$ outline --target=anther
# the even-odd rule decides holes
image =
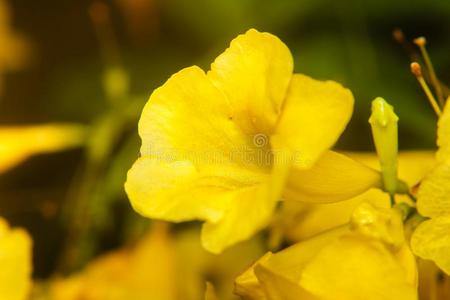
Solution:
[[[412,64],[411,62],[410,69],[411,67],[411,72],[412,72],[414,76],[418,77],[422,77],[422,73],[421,69],[420,64],[416,63],[418,62],[413,62]]]
[[[404,34],[402,30],[398,28],[397,28],[393,30],[392,35],[395,41],[396,41],[400,44],[403,44],[405,42],[405,38]]]
[[[437,116],[440,117],[441,113],[441,110],[435,98],[432,93],[423,77],[421,67],[419,63],[415,62],[412,62],[410,66],[412,74],[415,76],[431,105]]]
[[[444,98],[441,86],[435,71],[426,47],[427,42],[425,37],[419,37],[415,39],[414,38],[414,43],[418,46],[420,50],[427,69],[428,69],[429,73],[429,77],[432,85],[437,97],[438,102],[442,108],[444,105]]]
[[[422,47],[426,45],[426,38],[424,37],[419,37],[415,39],[414,38],[414,42],[417,46]]]
[[[419,56],[414,46],[407,39],[404,33],[400,28],[397,28],[392,31],[392,36],[394,40],[395,41],[400,45],[401,45],[405,52],[408,54],[410,61],[415,61],[419,59]]]

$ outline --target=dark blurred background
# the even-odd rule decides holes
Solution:
[[[118,45],[117,61],[129,76],[129,97],[141,108],[153,90],[179,69],[195,64],[207,69],[215,57],[223,51],[234,37],[252,27],[278,35],[290,48],[294,57],[296,71],[321,79],[332,79],[341,82],[353,91],[356,101],[355,113],[349,127],[338,144],[338,148],[350,150],[373,150],[368,122],[371,100],[380,95],[393,104],[400,119],[400,148],[405,149],[434,148],[435,117],[416,81],[409,71],[409,54],[392,37],[393,28],[401,28],[409,41],[418,36],[426,36],[427,46],[437,72],[444,83],[450,83],[450,0],[399,0],[395,1],[321,0],[279,0],[275,1],[253,0],[119,0],[105,2],[110,9],[111,31]],[[111,108],[102,84],[102,76],[109,63],[102,48],[105,44],[96,32],[89,12],[93,1],[79,0],[66,1],[52,0],[10,0],[13,28],[27,37],[31,48],[29,63],[22,70],[6,74],[0,108],[0,125],[56,122],[72,122],[94,124]],[[122,188],[127,170],[138,155],[139,141],[136,135],[136,120],[113,134],[118,136],[111,144],[106,161],[92,171],[86,162],[86,151],[79,149],[56,154],[33,157],[20,166],[0,175],[0,212],[14,224],[26,227],[34,237],[35,276],[46,277],[57,268],[70,230],[63,213],[65,202],[72,190],[80,187],[74,182],[81,172],[97,174],[96,183],[86,188],[98,196],[85,192],[89,210],[99,209],[104,221],[99,221],[94,234],[84,238],[90,243],[94,240],[96,245],[89,250],[87,256],[112,248],[122,243],[128,223],[139,222],[130,207]]]

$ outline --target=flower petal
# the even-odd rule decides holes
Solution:
[[[298,243],[275,254],[270,253],[264,257],[253,266],[254,271],[248,271],[238,278],[236,284],[243,283],[252,288],[244,290],[252,295],[264,291],[268,299],[322,299],[367,299],[371,300],[386,299],[417,300],[417,269],[414,257],[406,244],[392,243],[403,229],[400,214],[395,210],[391,210],[371,208],[367,204],[363,204],[356,212],[350,225],[336,228],[315,236],[303,242]],[[290,298],[289,293],[292,289],[294,295],[303,295],[299,298]],[[387,238],[385,234],[393,236]],[[258,279],[256,283],[253,276]]]
[[[300,285],[309,292],[323,299],[365,299],[369,300],[392,299],[412,300],[417,299],[416,291],[414,285],[408,281],[408,273],[391,252],[379,241],[366,239],[356,234],[350,234],[340,238],[320,251],[310,263],[304,268],[300,281]]]
[[[259,164],[257,160],[239,154],[257,155],[252,137],[247,137],[237,125],[230,118],[230,108],[222,93],[215,88],[202,70],[197,67],[189,67],[172,76],[164,85],[153,92],[143,111],[139,124],[139,132],[142,139],[141,153],[143,157],[137,161],[129,172],[125,187],[134,208],[147,217],[164,219],[176,222],[197,219],[215,222],[221,218],[231,198],[233,190],[258,184],[265,179],[268,166]]]
[[[348,227],[341,227],[322,234],[301,243],[296,244],[286,249],[275,254],[270,252],[263,256],[253,265],[236,279],[236,287],[235,292],[246,299],[259,300],[266,299],[264,296],[271,300],[302,299],[315,299],[302,288],[298,284],[301,272],[306,263],[312,259],[320,249],[328,244],[348,231]]]
[[[259,185],[237,190],[233,194],[230,201],[229,208],[218,222],[208,222],[203,225],[202,230],[202,244],[205,249],[213,253],[220,253],[226,248],[238,242],[245,240],[268,224],[277,201],[276,199],[267,199],[266,192],[266,184],[259,184]]]
[[[27,159],[33,155],[47,153],[51,153],[79,146],[85,141],[86,133],[84,126],[76,124],[42,124],[44,125],[22,126],[6,126],[0,127],[0,173],[4,172]]]
[[[278,118],[293,71],[293,60],[290,52],[286,45],[276,37],[268,33],[262,33],[250,28],[245,34],[239,36],[232,41],[229,48],[223,53],[217,57],[208,73],[208,77],[219,90],[225,95],[231,108],[231,116],[246,133],[253,134],[261,133],[270,134]]]
[[[326,150],[333,146],[345,128],[351,117],[353,109],[354,98],[351,92],[337,83],[332,81],[318,81],[304,75],[295,74],[292,80],[278,125],[275,134],[279,136],[286,144],[290,148],[295,152],[297,159],[296,163],[298,168],[308,168],[312,166]]]
[[[154,91],[144,108],[139,123],[139,133],[142,140],[141,155],[159,155],[166,159],[181,160],[191,160],[211,164],[215,158],[219,163],[228,162],[226,155],[247,145],[252,146],[252,140],[246,137],[230,118],[231,114],[230,107],[224,97],[212,84],[200,68],[193,66],[182,70],[172,76],[165,84]]]
[[[280,163],[273,166],[272,174],[262,183],[255,186],[235,190],[232,194],[229,207],[222,219],[217,222],[208,222],[203,225],[202,232],[202,241],[204,248],[213,253],[219,253],[225,248],[236,243],[247,239],[260,230],[269,224],[274,209],[280,198],[285,182],[288,173],[290,169],[290,164]]]
[[[32,267],[31,257],[32,255],[31,251],[32,243],[31,239],[27,233],[21,229],[10,229],[7,223],[0,217],[0,262],[1,266],[0,271],[0,299],[17,300],[27,299],[32,285],[31,277]]]
[[[261,299],[280,300],[296,300],[300,299],[305,300],[322,300],[316,297],[309,293],[301,287],[298,283],[291,280],[283,276],[280,276],[280,274],[262,264],[258,264],[255,268],[255,272],[259,281],[262,285],[262,289],[267,297]],[[254,299],[261,300],[259,297]]]
[[[217,300],[219,299],[217,295],[213,284],[209,282],[206,282],[205,299],[206,300]]]
[[[381,182],[380,173],[344,155],[332,151],[328,151],[322,156],[312,168],[305,170],[298,168],[293,168],[288,178],[287,188],[284,193],[285,200],[293,200],[305,202],[320,203],[329,203],[349,199],[362,193],[372,187],[379,187]]]
[[[265,294],[255,274],[255,269],[254,271],[255,266],[266,261],[271,257],[272,253],[268,252],[263,256],[256,261],[251,267],[246,270],[236,278],[235,283],[235,288],[234,293],[246,299],[255,300],[265,300]]]
[[[414,232],[411,238],[411,246],[414,254],[424,259],[432,260],[445,272],[450,275],[450,216],[447,215],[430,219],[420,224]]]
[[[344,225],[348,222],[354,211],[361,203],[366,202],[378,207],[390,208],[390,204],[389,195],[378,189],[369,189],[369,190],[357,196],[347,200],[333,203],[319,204],[309,203],[305,203],[297,201],[283,201],[281,220],[279,225],[285,236],[288,240],[297,242],[311,237],[338,226]]]
[[[258,174],[249,174],[245,175],[244,171],[223,167],[223,177],[200,172],[191,161],[181,161],[169,162],[146,156],[138,159],[128,173],[125,188],[134,209],[141,214],[147,217],[161,219],[178,222],[197,219],[215,222],[221,218],[230,203],[233,190],[240,188],[244,185],[242,178],[237,178],[244,174],[244,178],[252,178],[256,180]],[[252,186],[251,182],[245,183]]]
[[[449,162],[438,165],[423,179],[420,185],[417,197],[417,208],[421,215],[428,217],[433,217],[446,214],[450,214],[450,160]]]
[[[446,104],[442,114],[438,121],[437,140],[437,144],[439,148],[437,155],[437,160],[441,162],[446,162],[444,161],[450,160],[450,103],[450,97],[446,100]]]

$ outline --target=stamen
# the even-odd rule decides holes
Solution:
[[[419,55],[416,50],[414,46],[406,39],[405,35],[401,29],[397,28],[392,31],[392,36],[395,41],[400,45],[402,46],[402,47],[409,57],[410,61],[416,61],[419,59]]]
[[[440,117],[441,115],[441,110],[433,94],[432,93],[423,77],[421,67],[419,63],[415,62],[414,62],[410,64],[411,70],[413,74],[417,79],[422,89],[426,95],[437,116]]]
[[[433,87],[437,96],[440,106],[443,107],[445,98],[444,100],[442,89],[440,83],[438,79],[426,47],[426,38],[424,37],[419,37],[415,39],[414,38],[414,43],[418,46],[420,50],[424,60],[426,66],[429,71],[430,80]]]

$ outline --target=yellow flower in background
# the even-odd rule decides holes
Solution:
[[[34,155],[55,152],[79,146],[84,142],[86,133],[84,127],[80,125],[64,124],[43,124],[45,125],[21,126],[0,126],[0,174],[12,168]]]
[[[413,233],[411,240],[411,245],[413,250],[416,255],[422,258],[432,260],[444,271],[450,275],[450,173],[450,102],[447,98],[447,102],[442,114],[439,119],[437,133],[437,144],[439,148],[436,154],[436,164],[433,170],[421,182],[417,197],[417,209],[421,215],[430,219],[420,224]]]
[[[207,73],[195,66],[186,68],[173,75],[165,84],[154,91],[144,109],[139,124],[139,133],[142,139],[141,156],[129,171],[125,189],[135,210],[144,216],[176,222],[195,220],[205,221],[202,233],[203,246],[210,251],[217,253],[238,242],[247,239],[268,224],[275,206],[281,196],[297,200],[331,202],[345,199],[358,194],[372,186],[379,184],[379,173],[365,167],[342,155],[329,151],[344,129],[352,114],[353,97],[350,91],[331,81],[318,81],[304,75],[293,74],[293,63],[290,51],[276,36],[251,29],[233,40],[229,48],[217,57]],[[337,191],[335,187],[345,185],[350,189]]]
[[[9,300],[23,300],[27,299],[32,285],[31,277],[32,267],[32,241],[28,234],[23,229],[11,229],[5,220],[0,217],[0,299]]]
[[[282,205],[281,211],[274,224],[274,234],[282,235],[289,240],[296,242],[315,235],[348,222],[355,208],[365,201],[377,207],[382,207],[386,208],[390,207],[390,202],[389,195],[379,189],[372,188],[367,191],[355,197],[341,202],[325,204],[305,203],[294,201],[284,201]],[[401,151],[398,158],[399,162],[399,178],[412,187],[416,186],[433,167],[435,163],[434,153],[431,151]],[[345,155],[367,166],[376,170],[380,168],[377,155],[373,153],[351,152],[347,152]],[[410,199],[406,195],[398,194],[396,198],[398,202],[403,202],[410,203]]]
[[[417,299],[417,272],[415,259],[404,240],[402,217],[399,211],[392,209],[385,209],[375,208],[368,204],[362,204],[355,211],[351,219],[350,225],[338,228],[321,234],[283,250],[275,254],[269,253],[264,256],[236,280],[236,293],[248,299],[257,300],[286,300],[295,299],[334,300],[338,299],[355,300],[363,299],[372,300],[386,299],[399,300],[412,300]]]
[[[93,261],[81,272],[64,279],[56,279],[51,285],[48,299],[81,300],[114,300],[131,299],[142,300],[146,299],[163,300],[173,300],[178,299],[176,294],[177,288],[175,277],[176,271],[173,242],[170,237],[165,226],[158,226],[134,248],[121,250],[107,254]]]
[[[154,223],[149,231],[134,247],[124,248],[111,252],[91,261],[83,270],[68,277],[54,279],[49,282],[48,289],[43,285],[40,299],[53,300],[122,300],[126,299],[141,300],[195,300],[202,299],[205,294],[205,278],[214,278],[215,293],[221,300],[238,300],[233,294],[233,281],[242,269],[246,267],[249,261],[253,261],[263,254],[262,243],[256,239],[244,243],[217,256],[207,252],[200,246],[198,230],[183,230],[174,234],[169,231],[168,224]],[[206,291],[208,296],[212,297],[213,292],[210,286]]]
[[[0,43],[2,46],[0,49],[0,94],[2,89],[2,80],[1,76],[8,71],[14,71],[20,69],[26,64],[29,54],[29,45],[25,38],[12,30],[12,23],[9,6],[6,0],[0,0]]]

